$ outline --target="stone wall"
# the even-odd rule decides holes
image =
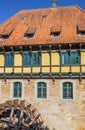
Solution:
[[[44,121],[47,128],[47,129],[52,130],[84,130],[85,128],[85,80],[82,80],[81,85],[79,81],[79,80],[72,80],[72,82],[74,81],[75,83],[75,99],[71,100],[63,100],[61,97],[61,84],[62,80],[56,79],[54,83],[53,80],[49,79],[45,80],[48,84],[48,98],[46,99],[37,99],[36,96],[36,81],[39,81],[36,79],[31,79],[30,81],[23,79],[19,81],[22,81],[24,86],[23,92],[24,91],[23,99],[25,99],[25,100],[33,105],[38,109],[39,113],[41,113],[42,118]],[[0,80],[0,103],[4,102],[7,100],[13,99],[11,96],[12,93],[11,89],[12,85],[12,81],[15,81],[13,80],[8,80],[5,82],[4,80]],[[44,79],[43,80],[44,82]]]

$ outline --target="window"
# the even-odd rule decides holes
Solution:
[[[36,27],[35,26],[32,26],[28,27],[26,31],[24,36],[26,39],[30,39],[34,38],[36,30]]]
[[[73,84],[70,82],[64,82],[62,85],[63,98],[64,99],[73,99]]]
[[[43,82],[39,82],[37,85],[37,98],[47,98],[47,84]]]
[[[69,65],[69,56],[68,52],[63,52],[61,55],[61,64],[64,65]]]
[[[34,36],[34,34],[25,34],[25,37],[28,38],[33,38]]]
[[[7,40],[10,36],[13,31],[13,28],[7,28],[3,29],[0,33],[0,39],[3,40]]]
[[[85,36],[85,23],[81,23],[81,25],[78,25],[77,30],[77,34],[80,36]]]
[[[61,33],[62,26],[60,25],[54,25],[53,27],[52,25],[51,32],[51,36],[54,38],[59,38]]]
[[[60,36],[60,32],[52,32],[51,36],[52,34],[52,37],[59,37]]]
[[[32,56],[32,65],[40,65],[40,54],[38,53],[33,53]]]
[[[40,65],[40,54],[38,53],[33,53],[32,55],[27,53],[24,53],[23,56],[23,64],[24,66],[28,66],[32,65],[35,66]]]
[[[80,63],[80,57],[78,52],[72,52],[71,55],[71,62],[74,66],[75,65]]]
[[[22,98],[22,83],[20,82],[14,82],[13,85],[13,98]]]
[[[10,67],[13,66],[14,62],[14,59],[13,54],[6,54],[5,59],[5,64],[8,68],[9,65]]]
[[[0,39],[2,40],[6,40],[10,37],[7,35],[2,35],[4,36],[0,36]]]
[[[71,54],[70,56],[68,52],[62,52],[61,55],[61,64],[64,65],[71,65],[69,64],[74,65],[79,65],[80,63],[80,56],[78,52],[71,52]]]
[[[23,65],[26,66],[31,65],[31,55],[26,53],[24,54],[23,55]]]

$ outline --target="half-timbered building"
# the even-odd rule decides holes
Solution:
[[[77,130],[78,127],[84,130],[85,126],[84,124],[85,118],[85,10],[84,10],[77,6],[58,7],[54,7],[50,8],[29,10],[23,10],[13,16],[4,23],[0,25],[0,104],[8,100],[12,100],[17,99],[24,100],[34,105],[38,110],[41,114],[46,126],[49,130]]]

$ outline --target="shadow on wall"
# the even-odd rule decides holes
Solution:
[[[50,130],[47,125],[44,130]],[[54,129],[52,130],[58,130],[56,129],[52,128]]]

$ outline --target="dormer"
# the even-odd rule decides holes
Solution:
[[[85,36],[85,23],[80,23],[82,24],[78,24],[77,29],[77,33],[81,36]]]
[[[31,26],[29,27],[28,27],[25,33],[24,37],[28,39],[30,38],[34,38],[35,33],[36,31],[36,27],[35,26]]]
[[[58,25],[54,25],[53,27],[52,25],[51,32],[51,36],[55,38],[60,36],[61,30],[61,25],[57,26]]]
[[[7,40],[11,34],[13,30],[12,28],[6,28],[0,31],[0,39],[3,40]]]

